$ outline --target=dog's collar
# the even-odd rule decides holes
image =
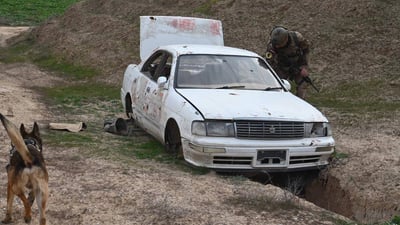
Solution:
[[[10,156],[10,159],[16,151],[17,151],[15,146],[12,144],[11,143],[11,147],[12,147],[9,152]]]
[[[39,147],[37,145],[37,141],[34,139],[24,139],[25,144],[28,145],[32,145],[36,147]]]
[[[34,139],[24,139],[25,145],[28,145],[26,146],[31,145],[35,147],[35,150],[36,148],[39,152],[40,150],[40,149],[36,140]],[[11,143],[11,147],[12,147],[10,150],[10,157],[14,156],[13,155],[17,150],[15,146]]]

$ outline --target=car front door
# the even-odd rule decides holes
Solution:
[[[143,125],[147,131],[157,136],[160,132],[160,123],[162,103],[163,98],[167,90],[163,88],[159,88],[157,84],[157,79],[162,76],[169,78],[172,58],[170,54],[163,51],[155,52],[144,65],[141,71],[144,75],[140,81],[138,93],[138,106],[143,114],[144,120],[142,121]]]

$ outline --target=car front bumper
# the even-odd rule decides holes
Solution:
[[[246,171],[254,170],[273,171],[279,172],[282,171],[293,171],[323,168],[329,164],[329,158],[334,150],[335,143],[332,137],[307,138],[295,140],[247,140],[232,138],[221,138],[200,137],[190,140],[182,138],[182,143],[185,160],[194,166],[203,167],[219,170]]]

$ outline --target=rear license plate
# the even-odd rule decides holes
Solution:
[[[284,160],[286,160],[286,150],[259,150],[257,153],[257,160],[263,159],[266,158],[278,158]]]

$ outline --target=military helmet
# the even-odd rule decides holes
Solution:
[[[279,48],[283,47],[287,44],[288,40],[288,36],[289,34],[288,30],[283,27],[275,27],[271,32],[271,42],[273,47],[275,48]]]

